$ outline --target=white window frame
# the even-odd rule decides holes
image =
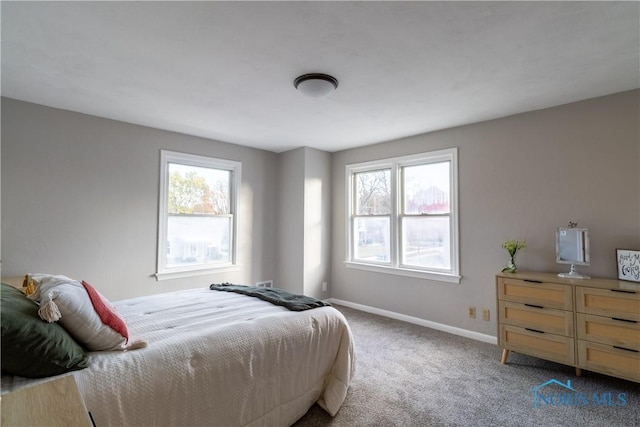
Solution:
[[[157,257],[157,271],[155,275],[157,280],[162,280],[195,276],[222,272],[239,270],[237,249],[238,238],[237,234],[238,226],[238,205],[241,180],[241,162],[165,150],[161,150],[158,228]],[[230,190],[230,214],[232,218],[230,246],[230,262],[212,265],[180,266],[168,268],[166,264],[166,248],[168,225],[168,176],[170,163],[231,171]]]
[[[345,169],[346,197],[346,267],[370,271],[459,284],[461,279],[459,262],[458,189],[458,174],[457,147],[452,148],[412,155],[355,164],[346,165]],[[447,270],[426,269],[402,265],[400,252],[401,238],[401,225],[403,216],[402,209],[402,199],[403,191],[401,179],[401,173],[402,167],[441,162],[450,161],[450,252],[451,268]],[[381,169],[391,169],[391,202],[390,239],[391,243],[390,252],[391,261],[386,263],[358,260],[354,258],[354,232],[353,227],[355,215],[354,182],[355,173],[379,170]]]

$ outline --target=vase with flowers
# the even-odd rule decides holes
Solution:
[[[518,252],[522,249],[526,248],[526,242],[523,240],[508,240],[501,244],[502,249],[506,249],[510,257],[509,262],[502,270],[502,272],[514,273],[517,272],[517,267],[515,263],[515,258]]]

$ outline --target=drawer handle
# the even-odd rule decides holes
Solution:
[[[526,328],[524,329],[532,332],[540,333],[544,334],[546,332],[538,330],[529,328]]]
[[[616,345],[612,346],[617,349],[623,350],[636,353],[639,353],[640,351],[632,349],[624,348],[625,347],[615,346]]]
[[[612,292],[625,293],[632,294],[636,294],[636,292],[634,291],[625,290],[611,289]]]
[[[545,308],[544,307],[539,305],[529,304],[525,303],[524,305],[528,307],[536,308],[541,309]]]
[[[625,322],[637,324],[638,322],[634,320],[625,319],[621,318],[617,318],[613,317],[611,319],[613,320]]]
[[[543,283],[542,281],[530,279],[523,279],[524,282],[535,283],[539,283],[539,284]]]

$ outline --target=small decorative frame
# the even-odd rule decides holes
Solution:
[[[640,250],[620,249],[616,249],[616,258],[618,275],[618,279],[621,280],[640,282]]]

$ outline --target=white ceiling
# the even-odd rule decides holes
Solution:
[[[334,151],[515,114],[640,87],[640,2],[123,2],[2,2],[2,96],[74,111],[279,152],[302,146]],[[307,98],[293,88],[294,77],[309,72],[325,72],[339,79],[339,88],[326,98]]]

